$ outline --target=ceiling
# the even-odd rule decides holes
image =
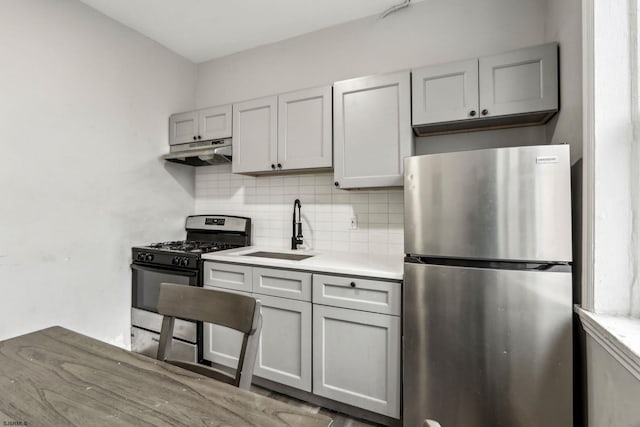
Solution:
[[[81,0],[81,1],[115,20],[141,33],[191,61],[198,63],[258,46],[271,43],[364,17],[379,14],[402,1],[398,0]]]

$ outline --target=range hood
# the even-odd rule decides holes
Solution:
[[[169,153],[162,156],[162,159],[173,162],[183,164],[194,166],[204,166],[221,164],[225,164],[232,161],[232,148],[231,139],[224,139],[220,140],[206,141],[192,143],[172,145]]]

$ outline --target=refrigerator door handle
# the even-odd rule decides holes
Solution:
[[[430,419],[426,419],[424,422],[423,427],[441,427],[441,424],[436,421]]]

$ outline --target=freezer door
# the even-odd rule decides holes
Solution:
[[[406,263],[403,292],[403,426],[408,427],[421,426],[425,419],[437,421],[444,427],[464,426],[469,427],[561,427],[572,426],[572,328],[571,273],[483,269]]]
[[[405,158],[405,201],[405,252],[409,254],[450,258],[554,262],[571,262],[571,207],[569,145],[542,145],[540,146],[507,148],[427,155]]]

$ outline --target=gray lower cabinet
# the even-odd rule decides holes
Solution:
[[[399,418],[400,404],[400,317],[325,306],[314,304],[313,323],[313,390],[314,394],[395,418]]]
[[[254,371],[254,375],[263,378],[292,387],[311,392],[311,303],[309,302],[263,295],[252,294],[262,302],[262,308],[263,324]]]
[[[242,341],[242,334],[234,330],[222,326],[203,323],[203,358],[217,364],[236,369]],[[205,288],[210,287],[214,289],[246,295],[251,295],[253,274],[251,267],[247,266],[213,262],[206,261],[203,266],[203,284]]]
[[[206,261],[204,265],[204,287],[249,295],[261,301],[263,322],[254,372],[256,376],[306,391],[311,391],[311,294],[311,273],[213,262]],[[205,323],[203,327],[203,359],[231,368],[237,367],[242,338],[240,333],[224,327]]]
[[[203,270],[203,282],[204,286],[212,286],[218,288],[228,289],[248,293],[253,290],[253,271],[251,266],[212,262],[205,262]]]
[[[401,282],[380,280],[233,264],[205,261],[204,266],[204,286],[253,296],[261,301],[263,322],[254,372],[255,376],[396,419],[400,417],[400,347],[401,343],[400,320]],[[204,359],[223,366],[236,368],[242,335],[229,329],[215,325],[204,324]]]
[[[253,285],[252,289],[254,293],[304,301],[311,301],[311,281],[312,275],[311,273],[295,271],[256,267],[252,267],[253,281]]]

